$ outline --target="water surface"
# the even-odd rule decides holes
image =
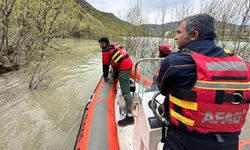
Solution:
[[[101,76],[101,55],[97,41],[74,39],[65,39],[57,41],[59,47],[68,49],[48,52],[46,59],[56,64],[55,66],[51,71],[51,76],[52,80],[47,89],[43,90],[32,90],[28,89],[27,72],[26,73],[22,70],[1,75],[0,76],[0,150],[7,150],[67,150],[72,149],[76,138],[81,118],[83,107],[94,89]]]

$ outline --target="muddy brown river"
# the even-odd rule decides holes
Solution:
[[[91,94],[101,76],[101,54],[97,41],[73,39],[68,39],[57,42],[61,45],[69,49],[65,52],[56,52],[52,55],[45,58],[47,59],[56,60],[56,65],[52,70],[53,76],[48,88],[44,90],[32,90],[28,89],[27,73],[22,70],[1,75],[0,76],[0,150],[72,150],[75,142],[81,118],[83,106]]]

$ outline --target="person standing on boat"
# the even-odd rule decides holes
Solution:
[[[129,76],[133,66],[133,62],[132,61],[129,57],[129,53],[120,45],[116,43],[114,43],[110,44],[109,40],[107,37],[103,37],[98,40],[99,45],[102,49],[102,54],[103,74],[104,80],[106,83],[109,79],[108,77],[109,69],[109,65],[111,64],[113,71],[114,77],[118,77],[122,94],[124,98],[126,105],[126,110],[125,108],[126,113],[126,117],[122,120],[118,121],[118,125],[122,127],[123,126],[129,125],[134,123],[134,118],[132,114],[132,109],[131,104],[132,106],[132,100],[130,92],[130,78]]]
[[[170,44],[166,43],[162,43],[164,44],[159,45],[158,50],[159,54],[159,58],[165,58],[165,57],[170,55],[172,52],[172,50],[170,49],[172,49]],[[157,81],[157,77],[159,73],[160,65],[159,65],[156,70],[155,75],[153,77],[153,82],[150,88],[151,89],[145,90],[148,91],[156,91],[158,90]]]
[[[164,104],[169,123],[167,134],[163,149],[168,150],[236,150],[238,149],[239,136],[249,107],[250,97],[250,71],[249,73],[250,65],[241,58],[236,55],[229,55],[220,47],[216,46],[215,41],[216,35],[214,25],[215,22],[213,17],[207,14],[197,14],[186,18],[182,20],[178,28],[175,38],[179,51],[165,58],[161,66],[158,78],[157,77],[160,93],[166,96]]]

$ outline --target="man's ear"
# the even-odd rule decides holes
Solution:
[[[197,40],[199,37],[199,32],[197,31],[193,31],[191,39],[193,41]]]

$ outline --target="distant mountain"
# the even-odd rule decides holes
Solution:
[[[96,21],[97,22],[102,25],[99,25],[99,28],[104,28],[101,30],[109,30],[112,32],[117,33],[123,35],[126,33],[126,27],[131,26],[135,26],[131,24],[116,17],[114,14],[110,13],[103,12],[96,9],[87,2],[84,0],[75,0],[77,4],[78,3],[81,6],[82,10],[85,14],[86,15],[90,15],[91,17],[92,23],[95,23],[90,25],[96,25]],[[89,19],[88,21],[90,21]]]
[[[177,29],[180,22],[168,22],[170,23],[166,23],[162,25],[154,24],[146,24],[140,25],[148,29],[149,30],[161,31],[162,29],[162,28],[167,31],[175,31]]]
[[[175,22],[167,23],[162,26],[163,25],[152,24],[134,25],[120,19],[113,14],[100,11],[95,8],[87,2],[84,0],[75,0],[80,6],[82,11],[84,14],[85,20],[88,25],[88,29],[87,30],[91,32],[98,32],[99,29],[99,33],[107,32],[113,32],[113,34],[124,35],[126,35],[127,29],[130,28],[136,28],[137,32],[135,33],[132,31],[133,32],[129,34],[134,34],[145,36],[159,36],[162,32],[162,27],[165,32],[170,31],[175,31],[178,26],[179,22]]]
[[[144,24],[139,26],[143,27],[146,31],[147,30],[150,35],[155,36],[160,36],[162,34],[162,30],[164,32],[170,32],[168,33],[175,32],[178,27],[178,26],[180,22],[168,22],[170,23],[166,23],[162,25],[154,24]]]
[[[164,35],[168,35],[173,36],[175,33],[180,23],[180,21],[176,21],[178,22],[172,22],[166,23],[162,25],[152,24],[144,24],[139,26],[143,27],[146,31],[147,30],[150,35],[155,36],[161,36],[162,32],[166,34]],[[220,21],[216,21],[215,23],[215,27],[217,32],[219,33],[221,32],[217,30],[220,29],[225,29],[225,32],[232,34],[232,32],[236,32],[240,27],[239,25],[229,23]],[[249,32],[250,28],[250,26],[244,25],[243,28]]]

